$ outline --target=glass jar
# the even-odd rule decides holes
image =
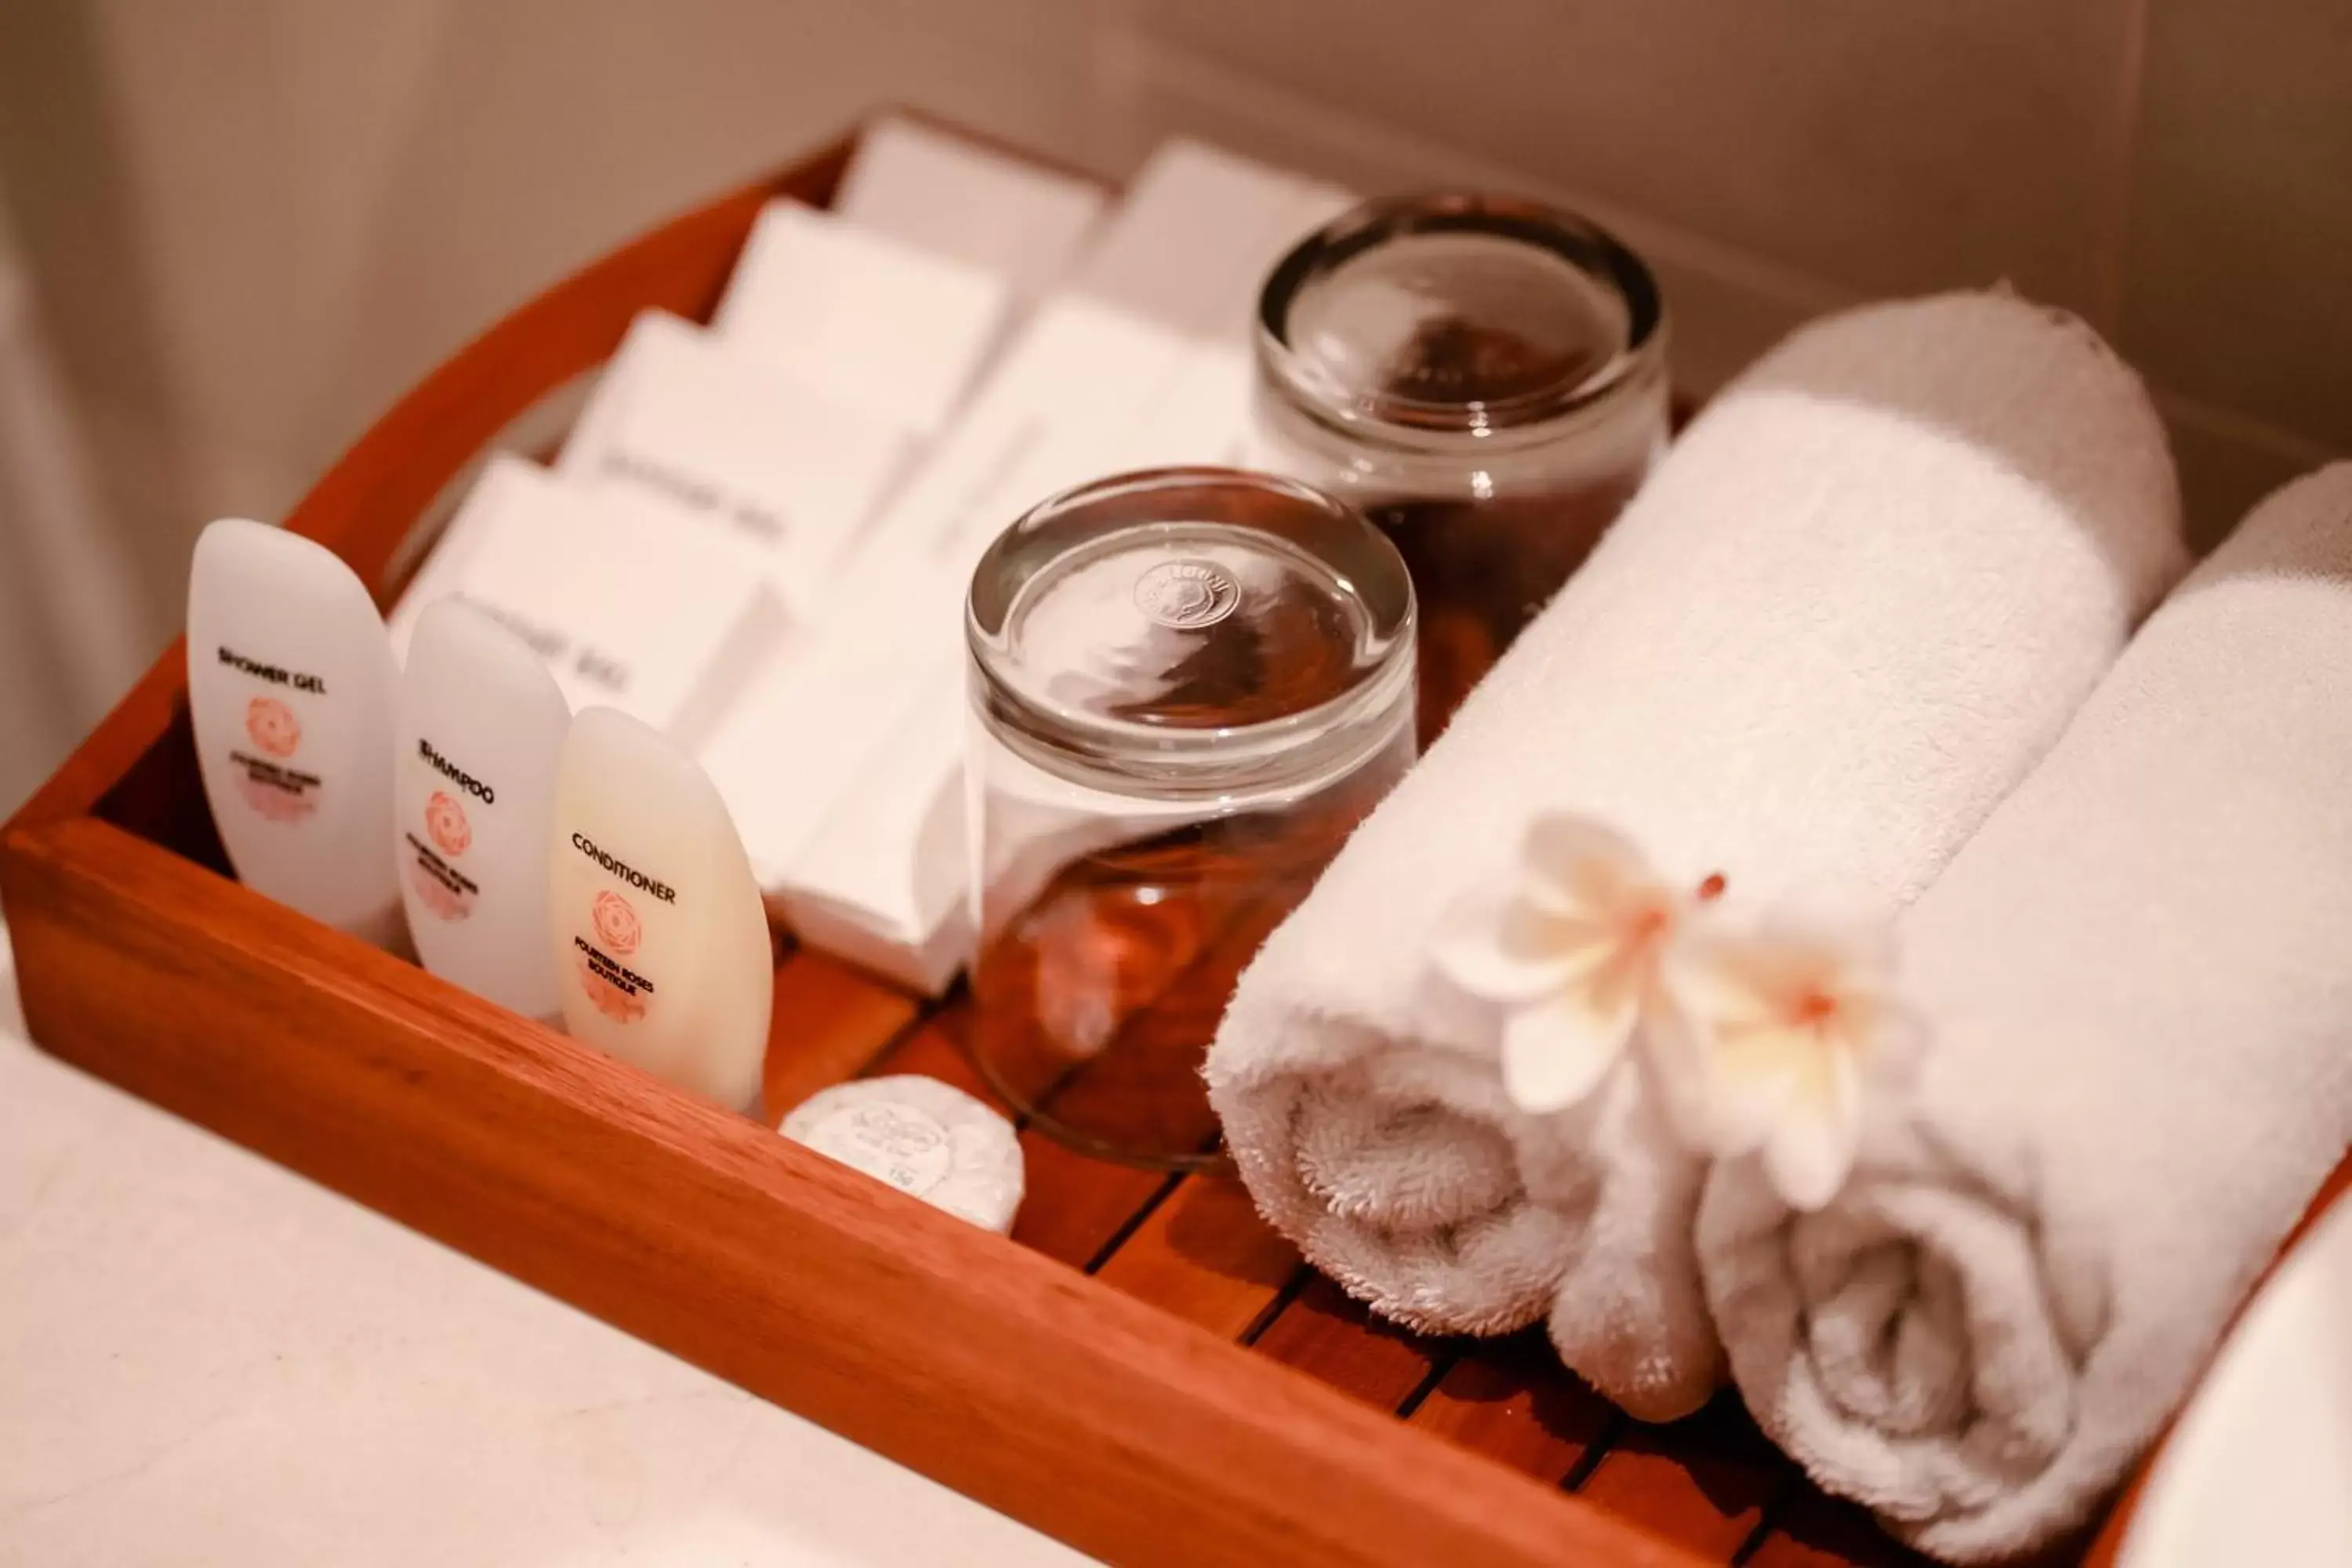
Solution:
[[[1317,487],[1361,510],[1394,542],[1406,561],[1419,601],[1421,734],[1423,744],[1587,554],[1663,451],[1669,428],[1664,320],[1658,289],[1642,260],[1607,233],[1573,215],[1529,202],[1466,194],[1373,200],[1302,240],[1272,271],[1261,295],[1251,462]]]
[[[980,943],[971,972],[974,1058],[1003,1096],[1043,1131],[1093,1155],[1170,1169],[1223,1164],[1200,1068],[1241,969],[1413,757],[1413,591],[1397,551],[1358,513],[1298,483],[1228,469],[1169,469],[1102,479],[1043,502],[998,539],[977,566],[967,605],[973,731],[967,769],[972,911]]]

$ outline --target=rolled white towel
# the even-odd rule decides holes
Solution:
[[[1708,1295],[1742,1394],[1762,1426],[1827,1489],[1858,1499],[1919,1547],[1957,1563],[2000,1558],[2052,1542],[2083,1521],[2180,1400],[2234,1307],[2352,1138],[2352,464],[2292,484],[2263,504],[2150,620],[2052,753],[1900,923],[1900,986],[1927,1038],[1903,1086],[1865,1107],[1860,1162],[1844,1190],[1810,1215],[1779,1203],[1750,1159],[1727,1162],[1710,1174],[1697,1233]]]
[[[1465,894],[1510,883],[1534,825],[1567,812],[1620,834],[1678,889],[1720,872],[1737,899],[1769,900],[1829,888],[1885,916],[1920,890],[2053,740],[2180,566],[2176,487],[2159,425],[2137,378],[2080,322],[2000,294],[1958,294],[1855,310],[1802,329],[1725,392],[1681,440],[1589,562],[1461,709],[1444,738],[1365,825],[1245,975],[1208,1061],[1213,1098],[1243,1173],[1265,1214],[1349,1290],[1389,1317],[1427,1330],[1495,1333],[1545,1316],[1568,1363],[1634,1414],[1663,1420],[1702,1403],[1722,1374],[1688,1240],[1702,1167],[1671,1139],[1639,1051],[1627,1052],[1551,1115],[1517,1110],[1500,1071],[1503,1015],[1435,976],[1430,959]],[[1534,835],[1533,852],[1561,864],[1618,852],[1570,822]]]

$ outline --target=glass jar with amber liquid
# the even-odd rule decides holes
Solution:
[[[1538,203],[1474,195],[1435,195],[1368,202],[1305,239],[1277,264],[1262,291],[1255,336],[1257,374],[1250,461],[1304,481],[1363,511],[1400,549],[1420,605],[1420,734],[1425,746],[1474,685],[1583,560],[1663,451],[1668,430],[1665,320],[1656,283],[1637,256],[1594,224]]]

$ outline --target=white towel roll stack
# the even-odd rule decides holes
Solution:
[[[1315,1261],[1381,1313],[1423,1329],[1493,1333],[1545,1316],[1567,1362],[1637,1415],[1664,1419],[1696,1407],[1722,1376],[1688,1237],[1703,1166],[1671,1137],[1638,1040],[1570,1108],[1538,1116],[1516,1109],[1499,1077],[1500,1016],[1437,976],[1430,956],[1465,898],[1513,883],[1533,824],[1569,813],[1616,833],[1675,888],[1720,873],[1733,900],[1759,905],[1828,894],[1888,918],[1927,884],[2054,739],[2181,565],[2175,480],[2159,424],[2137,380],[2083,323],[2001,294],[1956,294],[1851,311],[1802,329],[1724,392],[1682,439],[1585,566],[1472,696],[1442,740],[1360,832],[1243,980],[1207,1068],[1227,1136],[1260,1207]]]

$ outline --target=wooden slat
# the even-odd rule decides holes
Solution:
[[[971,1062],[961,1043],[960,1016],[952,1007],[927,1017],[871,1062],[863,1076],[918,1075],[934,1078],[969,1093],[1004,1112],[1005,1107]]]
[[[1579,1490],[1578,1494],[1709,1561],[1726,1563],[1756,1533],[1769,1506],[1791,1481],[1795,1469],[1759,1433],[1735,1394],[1727,1390],[1696,1415],[1662,1426],[1629,1422]]]
[[[1376,1320],[1328,1279],[1318,1275],[1273,1321],[1253,1346],[1260,1354],[1294,1367],[1346,1394],[1382,1410],[1394,1411],[1422,1387],[1456,1348],[1449,1342],[1422,1338]]]
[[[1196,1176],[1186,1179],[1171,1197],[1160,1204],[1098,1271],[1098,1277],[1127,1293],[1224,1338],[1236,1339],[1252,1328],[1304,1265],[1295,1247],[1259,1218],[1243,1184],[1231,1177]]]
[[[1143,1206],[1158,1198],[1169,1180],[1163,1173],[1091,1160],[1030,1129],[1021,1135],[1027,1162],[1028,1196],[1015,1223],[1013,1240],[1077,1268],[1087,1268]]]
[[[1541,1330],[1531,1331],[1473,1347],[1458,1359],[1412,1415],[1413,1425],[1542,1480],[1558,1484],[1603,1447],[1623,1418],[1608,1401],[1564,1368]]]
[[[803,949],[785,959],[775,972],[770,1038],[763,1076],[763,1111],[771,1126],[813,1094],[857,1075],[920,1015],[920,1002],[822,952]]]

